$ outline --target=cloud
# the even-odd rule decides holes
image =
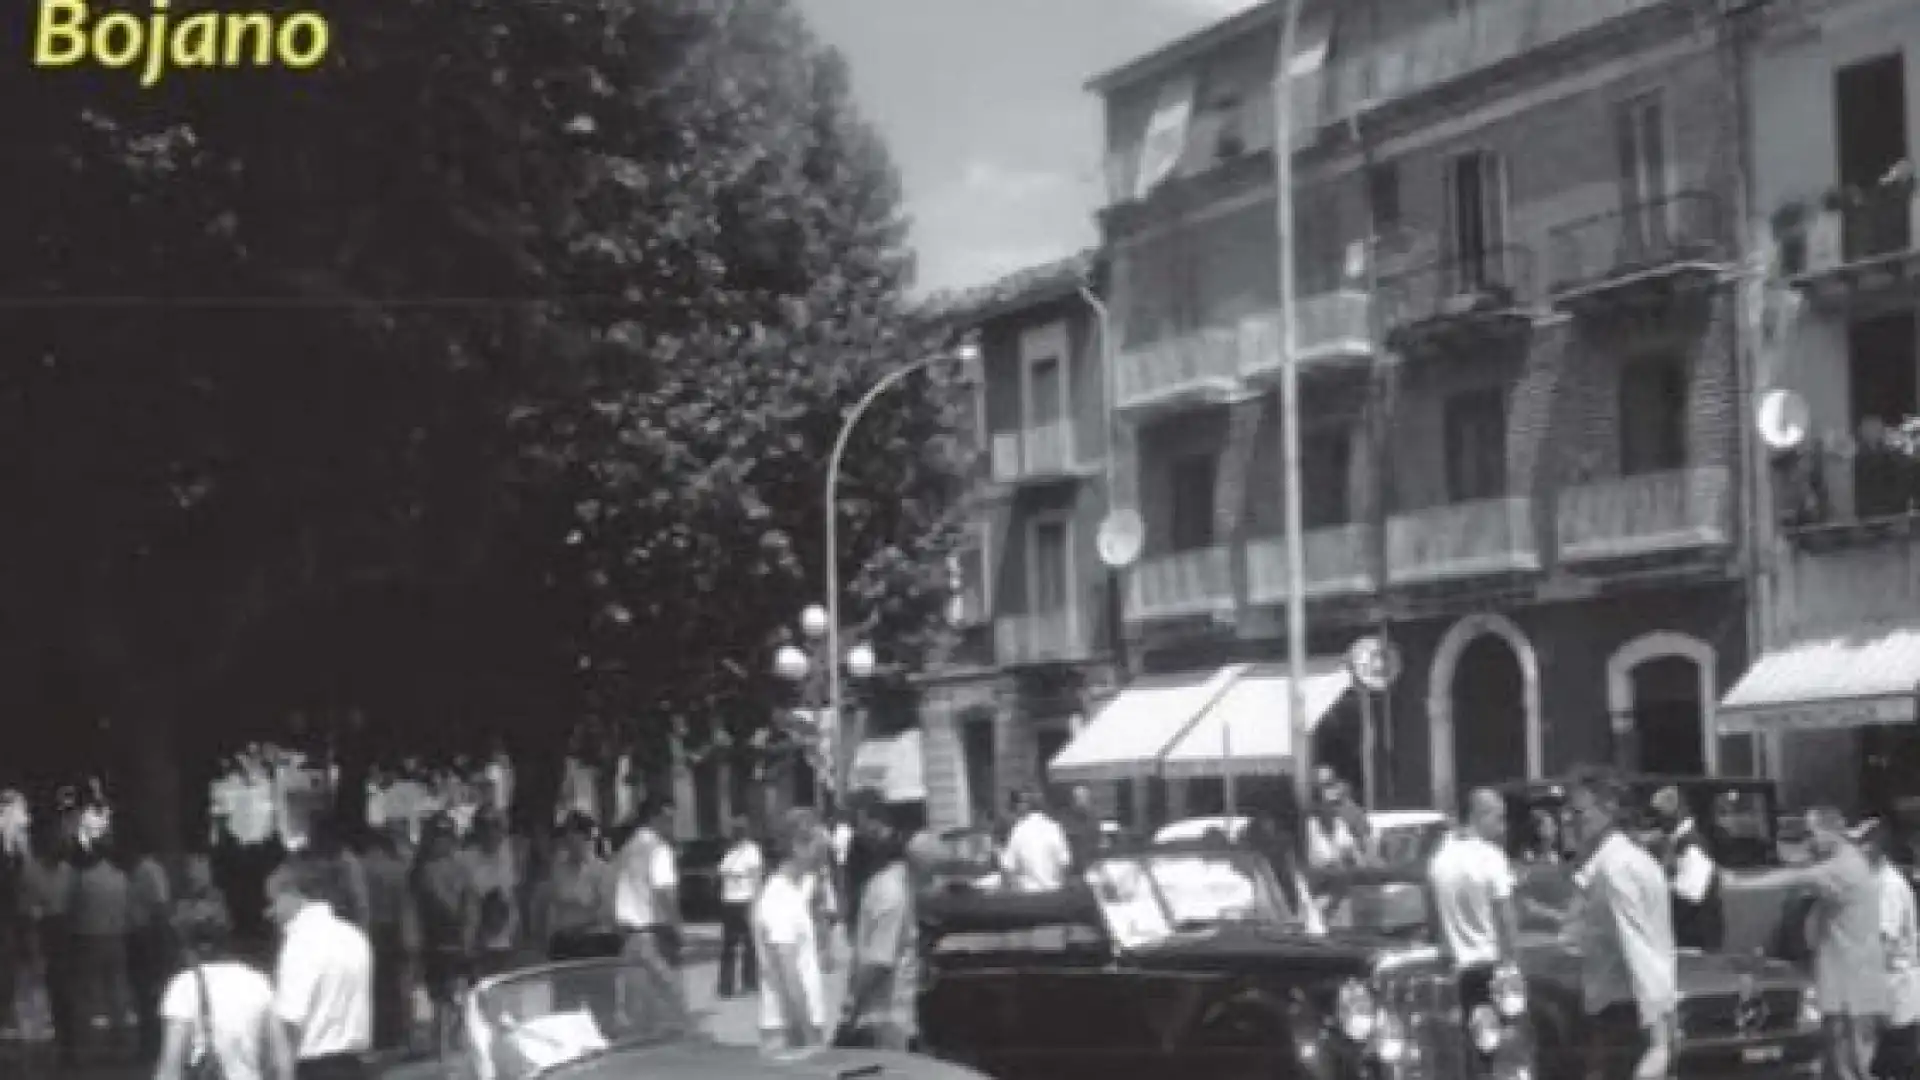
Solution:
[[[909,206],[914,219],[914,243],[921,256],[917,292],[984,284],[1010,273],[1071,254],[1092,241],[1094,229],[1089,208],[1095,201],[1086,180],[1070,170],[1012,163],[976,156],[958,167],[948,178]]]
[[[1069,185],[1069,178],[1055,172],[1013,168],[990,161],[976,159],[968,162],[963,171],[956,196],[967,198],[984,198],[1009,202],[1018,202],[1059,193]]]

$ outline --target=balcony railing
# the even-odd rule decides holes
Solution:
[[[1725,467],[1705,466],[1619,478],[1569,487],[1559,492],[1556,516],[1560,559],[1568,562],[1632,557],[1724,545],[1730,540],[1730,472]]]
[[[1379,294],[1383,319],[1391,343],[1402,349],[1434,337],[1510,329],[1518,323],[1531,324],[1531,307],[1535,298],[1534,253],[1527,247],[1508,245],[1491,247],[1474,256],[1448,256],[1393,275],[1380,283]]]
[[[1530,499],[1519,495],[1454,504],[1395,515],[1388,522],[1388,573],[1394,582],[1436,581],[1539,570],[1541,563]]]
[[[1913,186],[1903,184],[1869,190],[1841,209],[1841,260],[1846,263],[1854,263],[1912,250],[1914,237],[1913,218],[1915,201]]]
[[[1003,616],[995,620],[994,629],[996,656],[999,663],[1007,665],[1046,663],[1086,659],[1090,653],[1080,629],[1077,613],[1069,608],[1049,612]]]
[[[1150,345],[1121,351],[1115,361],[1115,404],[1121,410],[1139,410],[1204,401],[1226,400],[1238,391],[1239,328],[1235,327],[1211,327]]]
[[[998,483],[1012,483],[1080,475],[1085,465],[1078,460],[1074,423],[1067,418],[1059,418],[1015,432],[996,433],[993,440],[993,480]]]
[[[1372,356],[1369,296],[1362,290],[1341,290],[1302,298],[1299,302],[1296,326],[1296,362],[1303,366],[1363,359]],[[1248,378],[1261,378],[1282,372],[1282,352],[1279,314],[1268,312],[1244,321],[1241,336],[1241,373]]]
[[[1306,591],[1309,598],[1371,592],[1378,586],[1374,567],[1376,531],[1366,523],[1351,523],[1307,530],[1302,541]],[[1278,604],[1288,599],[1285,539],[1280,538],[1261,538],[1248,541],[1247,560],[1249,601],[1256,604]]]
[[[1556,227],[1551,232],[1549,290],[1557,295],[1586,292],[1635,280],[1644,280],[1689,264],[1717,268],[1729,258],[1728,230],[1721,202],[1708,192],[1690,191],[1651,201],[1627,204],[1615,210]]]
[[[1128,574],[1126,617],[1133,621],[1207,614],[1233,608],[1230,560],[1226,547],[1211,547],[1143,559]]]

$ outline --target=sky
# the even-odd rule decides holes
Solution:
[[[1074,253],[1096,241],[1093,213],[1105,198],[1099,99],[1082,88],[1089,78],[1252,5],[1259,0],[799,0],[817,35],[847,55],[860,110],[884,135],[902,177],[918,260],[917,293],[983,284],[1014,271]]]

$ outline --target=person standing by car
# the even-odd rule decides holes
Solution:
[[[572,810],[559,831],[561,835],[544,881],[537,887],[534,908],[536,939],[544,942],[549,959],[559,961],[619,955],[620,943],[613,930],[615,880],[613,868],[597,855],[597,830],[591,818]]]
[[[178,1080],[187,1074],[190,1062],[210,1054],[226,1080],[294,1080],[294,1058],[285,1031],[275,1013],[275,988],[270,980],[234,955],[231,945],[231,924],[224,904],[192,901],[176,904],[169,916],[171,932],[182,950],[185,969],[172,977],[160,998],[159,1013],[164,1024],[155,1080]]]
[[[684,1013],[686,1002],[680,971],[681,929],[676,858],[672,847],[661,834],[671,826],[673,804],[650,796],[640,805],[639,824],[616,856],[615,922],[624,939],[623,955],[654,984],[661,1000]]]
[[[365,1058],[372,1048],[372,948],[363,930],[338,914],[336,905],[344,907],[347,885],[337,860],[296,858],[277,883],[278,891],[271,899],[273,919],[282,927],[283,940],[275,970],[275,1013],[286,1027],[288,1044],[294,1049],[296,1080],[361,1080],[369,1074]]]
[[[1582,859],[1574,878],[1581,897],[1574,920],[1580,946],[1583,1004],[1586,1015],[1588,1076],[1596,1080],[1664,1080],[1672,1071],[1678,999],[1678,977],[1668,883],[1658,863],[1620,828],[1623,797],[1620,786],[1611,776],[1596,773],[1575,778],[1569,800]],[[1623,1056],[1616,1049],[1623,1044],[1635,1048]]]
[[[478,922],[477,897],[466,865],[458,856],[457,840],[451,821],[437,814],[425,824],[422,843],[412,873],[411,890],[417,908],[421,938],[421,975],[434,1013],[435,1051],[444,1057],[452,1048],[459,1025],[459,1003],[471,973],[471,962]]]
[[[1308,867],[1316,873],[1358,866],[1363,860],[1363,847],[1344,810],[1344,795],[1342,785],[1329,774],[1324,783],[1316,788],[1306,828]]]
[[[845,997],[841,1041],[905,1053],[913,1039],[917,969],[916,923],[903,833],[887,816],[887,807],[876,804],[864,808],[859,828],[880,866],[866,884],[853,935],[853,955]]]
[[[1063,888],[1073,861],[1073,853],[1065,831],[1042,808],[1037,797],[1032,792],[1022,792],[1015,800],[1017,820],[1008,837],[1002,863],[1011,891],[1026,893],[1052,892]]]
[[[1506,806],[1500,795],[1488,789],[1477,789],[1468,797],[1466,819],[1442,843],[1429,862],[1428,876],[1441,943],[1456,972],[1462,976],[1463,994],[1475,989],[1477,997],[1484,995],[1487,975],[1498,965],[1516,958],[1517,922],[1513,900],[1515,883],[1512,868],[1505,854]]]
[[[764,877],[764,861],[760,846],[752,836],[746,818],[735,818],[732,828],[732,844],[719,864],[722,935],[717,994],[722,998],[733,998],[737,989],[749,995],[758,993],[758,975],[755,952],[752,946],[751,909]]]
[[[1677,946],[1711,952],[1719,950],[1725,934],[1718,871],[1701,834],[1687,808],[1677,787],[1667,786],[1655,794],[1651,804],[1663,836],[1663,864],[1671,882],[1675,937]]]
[[[1913,889],[1901,868],[1888,861],[1885,824],[1876,821],[1863,824],[1851,834],[1880,880],[1881,934],[1886,958],[1890,1000],[1887,1027],[1881,1036],[1872,1069],[1874,1076],[1909,1080],[1920,1073],[1920,921]]]
[[[809,883],[831,856],[830,849],[821,843],[810,815],[798,811],[789,817],[775,850],[776,867],[763,886],[753,911],[753,926],[762,978],[760,1024],[764,1046],[771,1050],[799,1050],[823,1044],[827,1019],[824,987]]]
[[[474,978],[478,979],[502,973],[512,967],[520,935],[520,869],[509,844],[504,820],[498,811],[489,807],[479,810],[474,819],[472,844],[464,853],[470,878],[474,886],[478,903]]]
[[[1812,919],[1813,973],[1826,1039],[1825,1077],[1829,1080],[1867,1080],[1878,1041],[1889,1011],[1888,961],[1881,935],[1881,880],[1846,832],[1845,819],[1835,807],[1819,806],[1807,811],[1808,844],[1817,861],[1809,865],[1724,875],[1723,888],[1729,891],[1802,887],[1815,893]]]

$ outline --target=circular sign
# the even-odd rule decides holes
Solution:
[[[1099,557],[1106,566],[1115,570],[1127,568],[1138,559],[1142,551],[1144,540],[1144,523],[1137,511],[1122,508],[1110,512],[1099,526],[1096,539]]]
[[[1353,678],[1368,689],[1376,692],[1384,690],[1398,678],[1401,670],[1401,659],[1397,649],[1377,636],[1369,635],[1354,642],[1347,651],[1346,664]]]
[[[1756,410],[1756,427],[1763,442],[1771,449],[1777,451],[1789,451],[1797,448],[1806,440],[1810,423],[1809,408],[1803,397],[1789,389],[1777,388],[1765,392],[1761,397]]]

